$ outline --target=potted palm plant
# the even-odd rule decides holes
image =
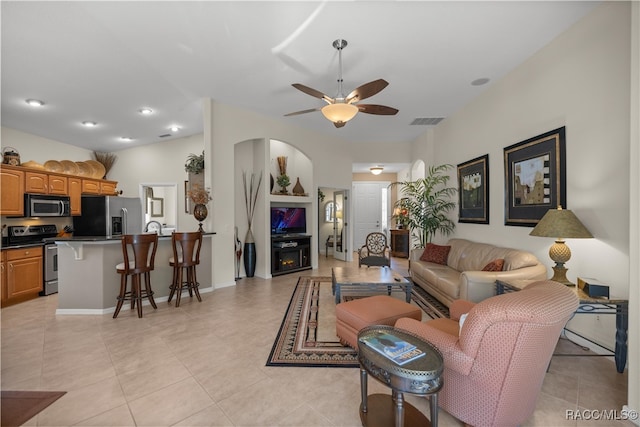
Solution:
[[[415,181],[393,182],[390,187],[399,187],[401,196],[393,206],[403,213],[403,221],[410,230],[411,234],[418,241],[418,247],[424,247],[430,242],[438,231],[448,236],[455,228],[455,223],[446,215],[455,208],[456,204],[452,197],[458,192],[456,188],[447,186],[450,177],[446,172],[454,166],[445,164],[437,166],[431,166],[426,177]]]

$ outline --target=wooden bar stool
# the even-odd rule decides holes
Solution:
[[[199,256],[202,243],[202,232],[173,232],[172,237],[173,256],[168,261],[173,268],[173,280],[170,286],[170,292],[168,300],[169,303],[176,294],[176,307],[180,306],[181,295],[184,287],[187,289],[191,298],[195,292],[197,299],[201,302],[202,300],[198,289],[199,285],[196,274],[196,267],[199,263]],[[186,271],[186,278],[183,276]]]
[[[117,273],[121,274],[121,281],[120,292],[117,298],[117,305],[114,313],[113,318],[117,317],[125,300],[130,300],[132,310],[137,306],[138,317],[142,319],[142,299],[147,298],[154,309],[158,309],[153,297],[154,293],[151,288],[150,277],[150,273],[154,268],[154,261],[158,243],[158,234],[152,234],[124,235],[122,238],[122,245],[124,261],[116,266]],[[132,275],[131,286],[131,290],[127,291],[127,278]],[[144,287],[142,287],[142,276],[144,276]]]

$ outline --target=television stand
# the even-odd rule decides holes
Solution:
[[[310,246],[311,236],[307,235],[298,234],[296,235],[273,235],[271,239],[271,272],[273,276],[311,269]]]

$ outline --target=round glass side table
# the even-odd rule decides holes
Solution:
[[[361,398],[360,415],[363,426],[371,427],[396,425],[396,427],[417,425],[437,427],[437,416],[438,412],[437,395],[443,385],[443,357],[439,350],[429,343],[411,333],[383,325],[374,325],[362,329],[358,335],[358,357],[360,365]],[[416,347],[424,354],[417,358],[403,364],[398,363],[366,343],[380,341],[379,337],[388,337],[389,335]],[[405,401],[403,393],[430,397],[430,422],[417,408]],[[380,394],[368,395],[367,386],[368,374],[392,389],[392,395]]]

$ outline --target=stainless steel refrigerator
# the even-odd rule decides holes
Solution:
[[[138,234],[142,232],[142,204],[140,198],[133,198],[113,196],[82,196],[81,207],[82,211],[80,216],[74,216],[73,220],[74,236],[105,236],[109,237],[127,234]]]

